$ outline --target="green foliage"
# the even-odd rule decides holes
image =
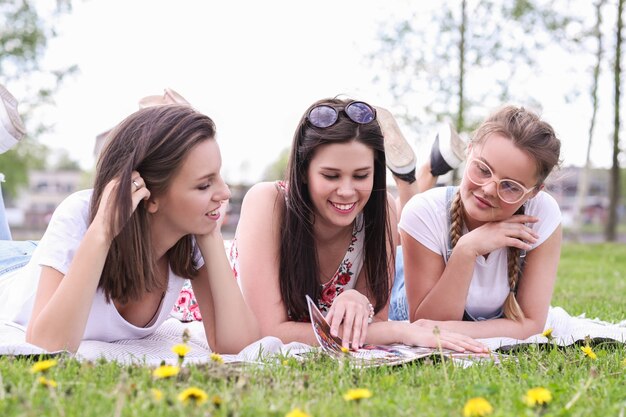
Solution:
[[[2,185],[2,190],[8,199],[14,198],[17,194],[18,189],[28,183],[28,174],[29,170],[38,169],[44,169],[47,151],[45,146],[39,143],[30,141],[23,140],[13,148],[6,152],[0,155],[0,170],[5,176],[5,181]]]
[[[284,148],[280,153],[277,159],[268,166],[265,170],[263,176],[263,181],[272,181],[285,179],[290,151],[290,148]]]
[[[49,39],[56,36],[53,26],[38,13],[35,0],[0,0],[0,27],[4,28],[0,34],[0,75],[5,79],[16,78],[40,69],[40,63]],[[71,10],[71,0],[57,0],[55,13],[64,13]]]
[[[297,407],[311,416],[461,416],[467,399],[482,396],[493,406],[493,416],[586,416],[623,415],[626,407],[623,387],[626,375],[626,345],[601,343],[592,347],[598,358],[594,360],[586,357],[578,345],[565,348],[532,345],[510,353],[511,357],[498,365],[487,363],[464,368],[453,363],[430,359],[401,366],[359,369],[317,353],[303,363],[288,357],[262,364],[219,364],[214,362],[186,366],[175,378],[159,380],[152,378],[152,369],[145,366],[129,366],[103,361],[82,363],[68,356],[60,356],[58,365],[48,370],[44,376],[58,383],[54,388],[43,386],[29,370],[36,358],[0,357],[0,413],[3,417],[57,415],[89,417],[106,415],[125,416],[264,416],[281,417]],[[623,245],[565,245],[555,293],[555,303],[575,313],[587,312],[589,317],[599,313],[603,319],[624,320],[626,312],[621,296],[625,291],[626,252]],[[528,389],[542,387],[550,391],[553,400],[543,407],[531,408],[522,401]],[[208,400],[199,405],[181,403],[177,396],[192,385],[208,394]],[[367,388],[373,393],[371,398],[347,402],[342,395],[353,388]],[[162,398],[155,397],[154,390],[159,390]]]
[[[17,189],[27,183],[27,174],[29,169],[40,168],[46,163],[46,148],[34,142],[40,134],[51,129],[51,126],[33,122],[33,113],[38,109],[53,103],[54,94],[65,77],[75,72],[77,68],[74,64],[64,68],[50,69],[42,68],[42,62],[48,41],[56,36],[54,28],[54,18],[71,10],[71,0],[57,0],[55,9],[50,12],[40,12],[39,9],[43,9],[43,3],[32,0],[0,0],[0,65],[0,80],[10,91],[15,92],[11,87],[20,85],[25,93],[19,95],[14,93],[20,104],[19,109],[29,134],[13,149],[0,156],[0,169],[7,177],[7,182],[3,186],[9,196],[14,196]]]

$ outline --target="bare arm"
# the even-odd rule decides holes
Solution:
[[[26,341],[51,351],[65,349],[75,352],[82,339],[93,300],[113,236],[109,235],[109,226],[112,222],[114,210],[111,206],[109,198],[118,182],[114,179],[106,187],[96,216],[88,228],[77,250],[66,275],[50,267],[43,266],[31,316],[27,330]],[[142,199],[149,197],[150,193],[145,187],[135,189],[132,184],[127,184],[133,188],[133,209],[137,206]],[[134,176],[138,178],[138,172]]]
[[[478,338],[497,337],[505,336],[520,339],[524,339],[543,331],[545,325],[555,283],[562,239],[562,230],[560,225],[545,242],[527,253],[523,277],[519,282],[517,297],[518,302],[526,318],[518,321],[505,318],[475,322],[471,321],[461,321],[419,320],[420,324],[430,327],[436,325],[441,328]]]
[[[203,322],[209,345],[213,351],[225,353],[236,353],[249,344],[260,338],[259,326],[253,313],[245,302],[235,279],[224,249],[224,243],[220,233],[216,231],[215,233],[196,238],[205,262],[197,277],[191,282],[203,317]]]
[[[236,234],[241,289],[245,299],[258,320],[262,336],[270,335],[280,338],[283,343],[297,341],[312,344],[317,344],[310,324],[289,321],[280,291],[279,278],[279,254],[280,224],[282,220],[281,208],[284,203],[282,194],[278,192],[273,182],[255,184],[246,194],[243,201]]]
[[[422,318],[437,320],[461,320],[477,256],[487,255],[495,250],[509,246],[529,250],[538,237],[526,223],[533,223],[537,221],[536,217],[521,215],[515,215],[503,221],[487,223],[463,235],[454,247],[446,266],[442,256],[426,248],[406,232],[402,231],[403,250],[405,265],[405,282],[409,307],[409,316],[412,321]]]

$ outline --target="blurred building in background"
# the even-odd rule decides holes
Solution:
[[[45,230],[52,214],[56,208],[67,196],[80,189],[84,173],[77,170],[63,170],[59,171],[31,171],[27,188],[22,190],[13,204],[7,206],[7,215],[14,239],[39,239]]]
[[[78,171],[31,171],[28,188],[21,191],[17,199],[7,205],[7,212],[14,239],[39,239],[43,234],[53,212],[60,202],[71,193],[86,187],[85,173]],[[594,233],[601,235],[608,214],[609,192],[609,171],[605,169],[595,169],[591,171],[589,193],[584,200],[583,211],[583,221],[585,225],[595,226]],[[582,169],[578,167],[566,167],[552,174],[546,182],[546,188],[558,202],[563,214],[563,225],[567,235],[567,228],[571,226],[574,218],[574,212],[578,182]],[[229,184],[232,194],[222,228],[225,239],[232,239],[236,230],[243,198],[252,184]],[[621,223],[626,223],[626,213],[623,203],[619,210]],[[393,195],[397,194],[394,185],[389,184],[389,192]],[[96,147],[96,152],[101,146],[104,135],[101,135]],[[623,235],[622,240],[626,239]]]

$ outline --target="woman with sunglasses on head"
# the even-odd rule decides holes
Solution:
[[[522,108],[507,106],[492,114],[477,130],[468,148],[468,162],[459,188],[438,188],[416,195],[404,207],[399,224],[403,250],[405,275],[395,283],[392,307],[396,319],[406,319],[430,327],[436,326],[479,338],[502,336],[523,339],[543,331],[555,281],[561,246],[561,214],[556,201],[544,191],[544,181],[559,161],[560,143],[550,125],[531,112]],[[404,285],[406,291],[395,291]]]
[[[305,113],[295,130],[286,181],[258,183],[250,189],[244,199],[232,251],[236,271],[245,299],[256,315],[263,334],[279,337],[284,343],[295,341],[317,344],[309,319],[305,296],[309,294],[326,317],[333,334],[341,338],[345,347],[357,348],[366,342],[379,344],[402,343],[413,345],[437,346],[437,339],[432,330],[418,325],[387,321],[388,300],[394,273],[394,253],[397,242],[395,205],[387,198],[385,159],[383,136],[373,107],[363,102],[334,99],[316,101]],[[440,334],[441,346],[457,350],[484,351],[483,345],[467,337],[444,331]]]
[[[220,226],[222,202],[230,197],[230,191],[220,175],[221,161],[213,120],[186,105],[161,105],[142,109],[129,116],[110,133],[98,161],[94,188],[77,192],[65,199],[56,210],[43,237],[26,265],[3,264],[0,281],[11,282],[10,286],[1,286],[0,299],[11,300],[0,307],[0,317],[27,326],[26,341],[50,351],[64,349],[76,352],[82,340],[110,341],[142,338],[153,333],[168,317],[186,278],[191,280],[203,317],[208,343],[212,349],[222,352],[237,352],[259,338],[257,321],[241,295],[226,256]],[[4,249],[10,249],[13,242],[5,242]]]

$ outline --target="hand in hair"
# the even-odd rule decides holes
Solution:
[[[121,230],[132,213],[137,207],[140,201],[147,200],[150,196],[150,191],[146,188],[143,180],[137,171],[133,171],[131,175],[132,180],[125,185],[130,188],[131,202],[131,212],[121,221],[118,208],[114,203],[120,201],[115,199],[115,194],[120,183],[121,179],[117,178],[110,181],[104,188],[99,204],[97,213],[92,223],[100,226],[107,235],[108,240],[114,239]]]
[[[532,246],[537,240],[539,235],[530,228],[529,223],[536,223],[539,219],[535,217],[526,215],[514,215],[509,218],[498,222],[489,222],[467,233],[460,238],[454,250],[464,249],[471,252],[476,256],[486,255],[497,249],[505,247],[513,247],[522,250],[530,250]]]
[[[337,296],[328,312],[326,319],[331,328],[331,334],[334,336],[339,336],[341,327],[342,346],[349,348],[351,343],[353,349],[357,349],[364,344],[367,334],[370,315],[370,302],[368,298],[357,290],[351,289],[345,291]]]

